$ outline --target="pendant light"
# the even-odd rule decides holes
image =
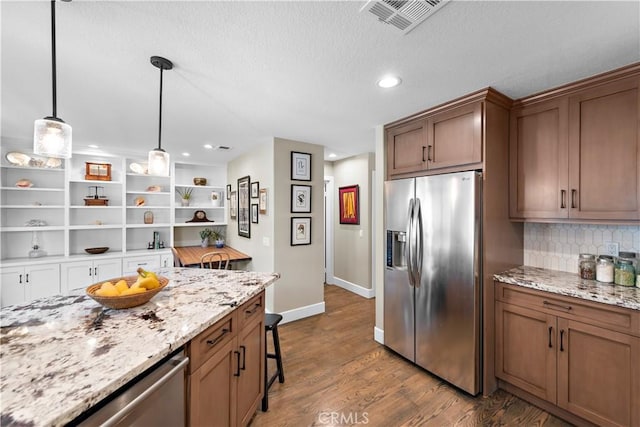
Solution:
[[[159,107],[158,147],[150,151],[148,157],[148,174],[155,175],[168,176],[170,168],[170,157],[168,153],[164,151],[161,147],[162,112],[162,99],[163,77],[163,70],[172,70],[173,66],[171,61],[162,57],[156,56],[152,56],[150,59],[151,63],[156,67],[160,69],[160,84]]]
[[[52,52],[52,93],[53,107],[52,116],[48,116],[42,119],[35,120],[34,127],[34,146],[33,150],[36,155],[59,158],[70,158],[72,155],[72,129],[70,125],[66,123],[61,119],[57,117],[56,64],[55,0],[51,0],[51,30]]]

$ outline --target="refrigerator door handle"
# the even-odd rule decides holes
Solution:
[[[414,255],[414,273],[415,287],[419,287],[421,282],[421,270],[423,255],[423,233],[421,209],[420,199],[416,198],[414,205],[414,216],[413,220],[414,224],[413,230],[414,236],[413,236],[415,248],[413,255]]]
[[[409,281],[410,286],[415,286],[414,279],[414,272],[412,263],[413,257],[414,248],[413,247],[414,243],[413,236],[413,227],[414,201],[413,197],[409,202],[408,222],[407,226],[408,228],[407,232],[408,240],[406,255],[407,270]]]

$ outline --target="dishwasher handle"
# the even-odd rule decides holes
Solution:
[[[180,355],[170,359],[170,363],[177,363],[172,369],[160,378],[134,399],[103,423],[100,427],[109,427],[114,426],[137,407],[144,402],[146,398],[156,391],[161,387],[179,372],[185,369],[189,362],[189,358],[185,356]]]

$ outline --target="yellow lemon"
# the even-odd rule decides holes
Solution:
[[[120,295],[117,289],[113,285],[109,288],[104,288],[106,289],[101,288],[96,291],[96,295],[101,296],[111,297],[112,296],[116,296]]]
[[[121,293],[122,296],[131,295],[146,292],[146,290],[145,288],[137,287],[133,287],[132,285],[132,287],[126,290]]]
[[[101,285],[100,289],[106,290],[109,289],[113,289],[115,286],[110,282],[105,282]]]
[[[115,286],[120,293],[121,293],[128,289],[129,287],[126,281],[124,280],[119,280],[116,284]]]

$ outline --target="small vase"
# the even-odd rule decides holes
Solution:
[[[181,199],[181,204],[184,208],[185,207],[189,206],[190,200],[188,199]]]
[[[224,246],[224,240],[216,240],[215,243],[215,247],[218,248],[223,248]]]
[[[209,238],[205,238],[203,239],[202,239],[201,243],[201,247],[205,248],[209,246]]]

